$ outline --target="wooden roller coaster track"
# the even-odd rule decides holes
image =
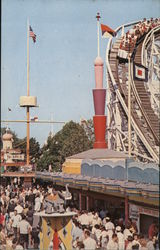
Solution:
[[[151,106],[150,97],[145,87],[145,82],[137,80],[133,80],[133,62],[143,64],[142,55],[142,50],[144,49],[144,45],[145,35],[136,45],[132,54],[131,73],[131,114],[132,138],[132,154],[138,156],[141,160],[159,162],[159,154],[158,150],[159,140],[159,121],[158,117]],[[128,63],[119,63],[118,56],[118,52],[121,40],[121,38],[111,38],[108,43],[108,46],[106,52],[107,77],[108,83],[108,88],[110,92],[110,95],[115,96],[112,98],[113,104],[116,99],[118,103],[117,106],[120,114],[121,120],[120,124],[121,126],[122,138],[124,139],[125,145],[123,149],[119,147],[119,150],[123,150],[127,152],[128,146],[125,140],[127,140],[127,131],[128,109]],[[155,32],[156,39],[160,39],[160,25],[150,31],[147,35],[148,37]],[[116,121],[112,119],[110,114],[108,126],[110,130],[117,129]],[[124,25],[125,27],[129,27],[134,25],[139,22],[136,22]],[[116,31],[119,32],[122,28],[122,26],[119,26]],[[133,141],[133,137],[134,133],[136,136],[136,142]],[[110,109],[112,109],[112,103],[110,100]],[[152,41],[149,38],[148,41]]]

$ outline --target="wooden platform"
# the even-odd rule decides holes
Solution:
[[[18,167],[25,166],[26,164],[26,162],[13,162],[11,163],[1,162],[0,165],[1,166],[13,167],[11,166],[15,167],[13,166]]]
[[[18,172],[14,171],[16,172],[6,172],[2,174],[1,173],[1,177],[33,177],[31,178],[35,177],[35,172],[23,173],[25,172]]]

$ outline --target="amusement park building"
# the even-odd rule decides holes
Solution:
[[[67,183],[68,185],[73,197],[73,201],[77,203],[79,209],[89,210],[95,208],[100,208],[105,207],[113,215],[120,216],[122,213],[126,220],[129,217],[136,221],[138,229],[142,232],[147,233],[146,229],[155,217],[158,221],[159,215],[159,184],[158,176],[159,170],[157,164],[143,164],[130,159],[123,153],[114,151],[107,149],[92,149],[72,156],[67,158],[63,166],[63,172],[59,173],[36,172],[36,179],[45,183],[53,183],[57,189],[62,189]]]

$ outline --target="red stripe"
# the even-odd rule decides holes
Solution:
[[[110,33],[110,34],[115,33],[115,31],[109,27],[105,25],[101,24],[101,28],[102,32],[105,32],[106,31]]]
[[[30,36],[33,37],[37,36],[32,32],[30,32]]]

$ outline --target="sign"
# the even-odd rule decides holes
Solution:
[[[139,210],[138,206],[137,206],[133,204],[129,204],[129,218],[130,218],[136,222],[137,230],[138,228],[138,234],[140,230],[140,225],[139,221],[140,217],[139,214]]]
[[[137,226],[138,232],[139,234],[140,226],[140,214],[144,214],[150,216],[156,217],[159,218],[159,212],[160,211],[149,208],[147,208],[140,206],[138,206],[134,204],[129,204],[129,217],[135,221]]]
[[[8,159],[13,160],[24,160],[24,154],[4,154],[4,158],[7,162]]]
[[[139,213],[142,214],[143,214],[155,217],[159,217],[159,211],[158,210],[148,209],[150,208],[139,207]]]

